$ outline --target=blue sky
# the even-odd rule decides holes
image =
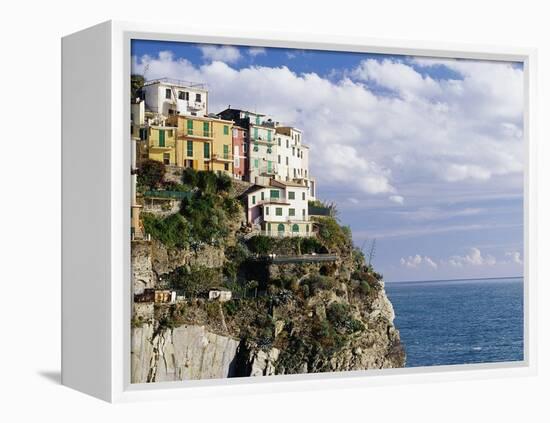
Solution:
[[[340,221],[351,226],[356,244],[366,248],[376,239],[375,267],[390,281],[491,277],[522,275],[523,247],[523,73],[521,64],[366,54],[267,48],[223,46],[151,41],[134,41],[132,46],[133,72],[144,74],[147,79],[166,77],[206,83],[210,90],[210,112],[218,112],[228,105],[263,112],[278,121],[297,126],[304,131],[304,142],[310,146],[310,173],[317,177],[320,199],[337,203]]]

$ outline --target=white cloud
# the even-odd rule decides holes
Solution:
[[[465,256],[456,255],[451,257],[448,261],[449,264],[454,267],[475,266],[493,266],[496,264],[496,260],[494,256],[488,254],[484,256],[479,249],[473,246]]]
[[[521,257],[521,253],[517,251],[512,251],[514,252],[507,252],[505,255],[506,257],[510,259],[512,263],[522,265],[523,263],[523,261]]]
[[[211,112],[218,112],[229,105],[261,111],[270,115],[276,120],[300,127],[304,132],[304,142],[310,146],[310,171],[323,189],[346,190],[349,196],[374,195],[387,195],[398,204],[403,197],[412,205],[415,198],[435,198],[443,200],[459,193],[470,192],[509,195],[521,193],[523,161],[522,101],[523,95],[523,71],[509,64],[468,61],[446,61],[444,65],[461,77],[454,80],[438,80],[418,72],[418,66],[427,69],[437,65],[424,59],[382,60],[368,59],[339,79],[330,80],[313,73],[296,74],[286,67],[251,67],[236,69],[228,65],[240,59],[239,49],[228,46],[201,46],[202,53],[210,62],[196,67],[184,59],[175,59],[171,53],[163,52],[157,57],[143,56],[134,60],[133,72],[140,73],[148,65],[147,78],[168,77],[207,83],[210,89],[209,106]]]
[[[412,210],[394,212],[407,220],[423,222],[424,221],[429,221],[444,220],[459,217],[463,217],[476,216],[486,212],[486,210],[481,208],[470,208],[472,207],[463,208],[443,209],[439,207],[428,206],[422,207]]]
[[[360,202],[357,198],[351,197],[347,200],[351,203],[355,205],[359,204]]]
[[[389,200],[397,204],[401,204],[400,205],[404,204],[404,197],[400,195],[393,195],[389,197]]]
[[[239,49],[233,46],[202,45],[198,47],[201,50],[203,59],[211,61],[218,61],[228,63],[233,63],[239,60],[241,56]]]
[[[251,56],[255,57],[259,55],[264,55],[267,53],[265,48],[261,47],[250,47],[248,50],[248,54]]]
[[[432,269],[437,269],[438,265],[433,259],[427,256],[423,256],[416,254],[417,255],[407,257],[407,258],[402,257],[400,260],[400,265],[409,268],[417,268],[424,264],[428,267]]]

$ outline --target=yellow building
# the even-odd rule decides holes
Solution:
[[[233,171],[233,166],[231,150],[232,150],[232,128],[233,122],[212,118],[180,115],[169,118],[168,122],[177,128],[177,140],[175,152],[175,157],[176,165],[187,168],[192,168],[201,171],[222,171],[231,175]]]
[[[215,172],[223,172],[231,176],[233,175],[232,132],[233,126],[233,122],[219,119],[213,119],[211,123],[213,126],[213,141],[211,169]]]
[[[167,165],[177,165],[176,144],[176,127],[166,126],[149,126],[147,135],[148,143],[148,155],[149,159],[161,162]]]

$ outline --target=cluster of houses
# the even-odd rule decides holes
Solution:
[[[132,211],[132,226],[134,230],[139,227],[139,211],[141,206],[137,204],[135,188],[137,169],[141,160],[147,159],[161,162],[170,167],[185,168],[223,173],[250,185],[244,194],[248,223],[255,232],[274,237],[297,236],[312,236],[312,231],[308,203],[316,198],[316,182],[309,172],[309,147],[302,142],[303,135],[300,129],[283,125],[260,113],[230,107],[216,114],[208,112],[209,93],[205,85],[163,78],[146,82],[131,104],[131,131],[133,151],[133,173],[134,183]]]

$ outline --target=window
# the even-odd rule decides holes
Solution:
[[[170,153],[164,153],[163,156],[163,162],[165,165],[169,165],[170,163]]]
[[[302,192],[302,200],[305,200],[306,199],[306,195],[305,192]]]
[[[295,149],[296,148],[292,147],[292,155],[295,156]]]
[[[204,143],[204,149],[203,154],[204,152],[204,157],[205,159],[209,159],[210,157],[210,144],[208,143]]]
[[[270,135],[272,135],[271,131],[267,131],[267,138],[268,142],[271,142],[272,138],[272,136]]]
[[[299,231],[299,226],[296,224],[295,223],[292,227],[292,232],[294,233],[298,233]]]
[[[223,156],[225,160],[229,159],[229,145],[223,145]]]
[[[259,168],[259,161],[258,159],[254,159],[254,166],[256,169]]]
[[[253,205],[256,204],[256,198],[254,194],[252,197],[252,203]]]
[[[228,125],[224,125],[223,128],[223,134],[225,135],[229,135],[229,127]]]
[[[286,148],[289,148],[289,141],[287,138],[286,143]]]
[[[289,164],[289,159],[290,158],[286,157],[286,163],[287,167]]]
[[[187,131],[189,135],[192,135],[193,133],[193,120],[187,120]]]
[[[279,199],[280,197],[280,195],[279,190],[270,190],[270,198],[273,199]]]
[[[259,126],[260,122],[260,116],[256,116],[256,124],[258,124]]]
[[[295,209],[293,208],[289,208],[289,211],[288,215],[291,216],[295,216]]]
[[[178,94],[178,99],[183,100],[189,100],[189,93],[184,91],[179,91]]]
[[[165,147],[165,131],[163,130],[159,130],[159,147]]]
[[[258,128],[254,128],[254,138],[255,140],[258,139]]]
[[[140,140],[146,140],[147,138],[147,128],[140,128],[139,130],[140,136]]]
[[[288,195],[289,200],[294,200],[295,198],[295,192],[290,191],[289,190]]]
[[[165,98],[167,99],[171,99],[171,89],[167,88],[165,90]]]
[[[187,143],[187,156],[189,157],[193,157],[193,141],[188,140]]]
[[[173,130],[167,130],[167,136],[171,138],[172,136],[173,138]]]
[[[248,144],[243,144],[243,152],[246,153],[248,152]]]
[[[265,207],[265,215],[269,215],[269,207]]]
[[[282,156],[278,155],[278,164],[281,164],[281,157]]]
[[[305,209],[302,209],[302,217],[306,218],[305,217],[305,211],[306,213]]]
[[[267,224],[267,231],[270,232],[271,232],[271,224],[269,221]]]
[[[207,122],[203,122],[203,136],[209,137],[209,123]]]
[[[285,229],[283,224],[279,224],[278,227],[278,229],[277,229],[279,233],[284,233],[284,231]]]
[[[306,224],[306,232],[310,233],[309,232],[309,224]]]
[[[224,163],[224,169],[225,171],[229,171],[229,163]]]
[[[265,194],[262,190],[261,195],[261,200],[263,201],[265,198],[264,199],[265,195]]]
[[[184,167],[187,168],[193,168],[193,160],[184,160]]]
[[[272,161],[268,161],[267,164],[267,173],[272,173]]]
[[[282,216],[282,209],[281,207],[277,207],[276,210],[276,216]]]
[[[197,102],[201,102],[202,101],[201,99],[201,95],[200,93],[196,93],[195,97],[195,101]]]
[[[278,141],[278,146],[281,146],[281,139],[279,136]]]

